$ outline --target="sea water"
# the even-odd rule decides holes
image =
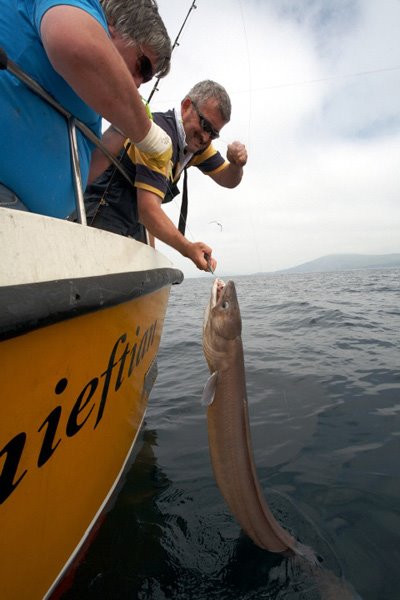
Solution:
[[[397,600],[400,596],[400,270],[361,271],[234,277],[241,310],[252,442],[259,480],[274,516],[299,540],[312,547],[321,559],[321,568],[337,579],[343,578],[363,600]],[[224,503],[215,482],[209,460],[206,415],[200,399],[208,372],[202,350],[202,323],[212,284],[211,278],[189,279],[172,289],[158,361],[159,375],[151,396],[145,423],[138,442],[136,457],[122,489],[80,568],[66,599],[142,600],[151,599],[313,600],[322,597],[310,577],[294,567],[292,559],[260,550],[243,534]]]

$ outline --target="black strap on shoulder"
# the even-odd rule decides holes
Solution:
[[[182,198],[181,208],[179,221],[178,228],[180,232],[184,235],[186,226],[187,219],[188,205],[188,201],[187,178],[187,168],[185,168],[184,171]]]
[[[3,48],[0,47],[0,70],[4,70],[7,69],[8,62],[8,58],[6,53]]]

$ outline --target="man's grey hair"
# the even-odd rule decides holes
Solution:
[[[156,66],[156,75],[163,78],[170,70],[171,53],[172,53],[171,41],[165,26],[158,11],[158,7],[155,0],[100,0],[104,12],[107,20],[108,24],[114,26],[129,46],[136,46],[147,45],[158,58]]]
[[[201,108],[202,104],[211,98],[215,98],[218,102],[218,106],[222,118],[226,123],[230,121],[231,115],[231,102],[227,92],[223,86],[211,80],[205,80],[196,84],[188,93],[186,97],[188,97],[192,100]]]

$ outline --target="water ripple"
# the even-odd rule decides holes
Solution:
[[[400,355],[399,342],[400,270],[316,274],[272,275],[234,278],[241,308],[252,443],[259,482],[277,519],[321,556],[323,569],[350,582],[364,600],[397,600],[400,585],[398,532],[400,528]],[[203,313],[211,288],[211,278],[188,280],[173,289],[158,360],[160,373],[151,397],[143,431],[144,442],[116,504],[91,549],[66,600],[167,600],[321,600],[318,586],[309,573],[299,570],[285,557],[260,550],[242,532],[225,505],[214,480],[209,457],[205,409],[200,405],[201,392],[209,373],[201,349]]]

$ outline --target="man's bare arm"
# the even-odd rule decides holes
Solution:
[[[101,141],[111,154],[117,156],[123,147],[126,137],[119,132],[115,130],[113,126],[110,126],[103,134]],[[99,148],[95,148],[92,154],[88,179],[88,183],[92,182],[106,170],[110,164],[109,160]]]
[[[50,61],[55,69],[71,86],[78,95],[99,114],[122,130],[133,141],[138,142],[144,138],[150,129],[151,124],[132,76],[125,63],[100,23],[86,12],[76,7],[65,5],[58,5],[49,9],[42,18],[41,27],[42,40]]]
[[[193,261],[197,268],[206,271],[210,269],[207,260],[209,256],[211,268],[215,270],[217,262],[211,256],[212,250],[209,246],[202,242],[191,242],[184,237],[165,213],[161,207],[161,199],[155,194],[147,190],[137,189],[137,196],[139,220],[153,236],[174,248],[184,256]]]

